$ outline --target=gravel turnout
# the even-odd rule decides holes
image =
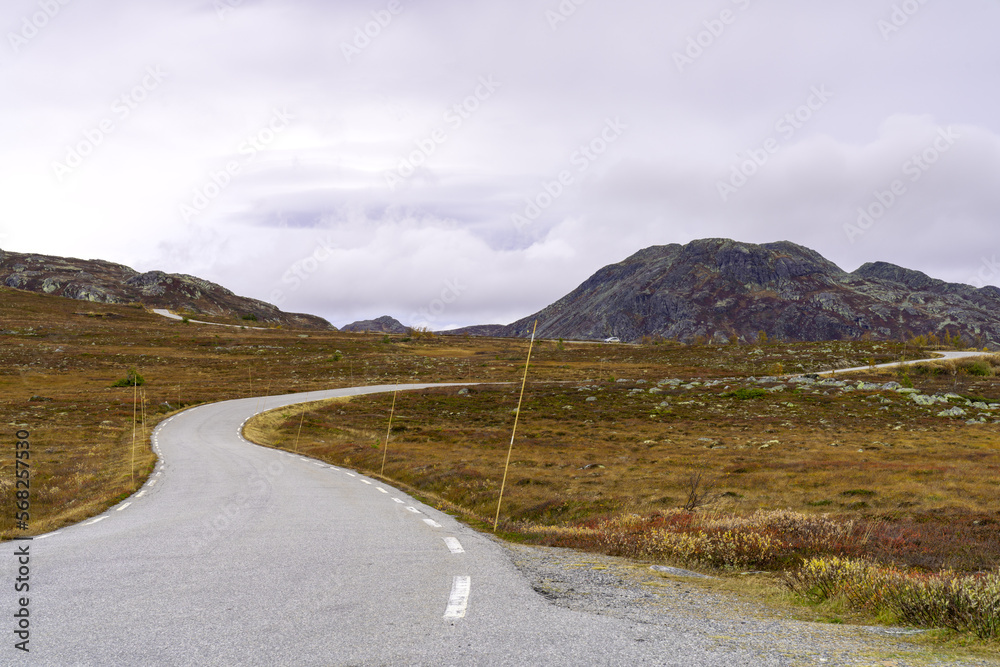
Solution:
[[[935,655],[932,649],[906,641],[915,631],[908,628],[870,627],[806,622],[784,617],[764,606],[736,599],[730,594],[709,590],[696,583],[705,579],[653,570],[649,565],[625,559],[567,549],[529,546],[503,543],[518,569],[522,572],[536,592],[555,605],[583,613],[609,616],[636,623],[636,633],[645,634],[651,642],[663,631],[715,642],[714,650],[745,655],[749,653],[759,656],[761,665],[820,665],[869,666],[947,665],[964,666],[1000,665],[1000,661],[979,658],[955,660]]]

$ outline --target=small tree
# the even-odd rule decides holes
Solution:
[[[703,479],[703,473],[699,471],[691,474],[688,478],[685,485],[687,493],[687,498],[682,508],[686,511],[693,512],[698,508],[712,503],[719,498],[718,494],[711,495],[715,485],[715,481],[707,481]]]
[[[135,368],[129,368],[125,378],[120,379],[111,385],[113,387],[124,387],[141,386],[145,384],[145,379],[138,372]]]

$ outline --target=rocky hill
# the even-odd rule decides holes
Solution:
[[[342,327],[341,331],[348,332],[368,332],[392,334],[404,334],[408,333],[408,329],[397,320],[389,316],[383,316],[372,320],[365,320],[352,323]]]
[[[755,340],[760,330],[774,340],[801,341],[871,338],[896,340],[918,334],[960,334],[971,344],[1000,346],[1000,290],[992,286],[980,288],[936,280],[922,273],[883,262],[868,263],[850,274],[812,250],[787,241],[757,245],[725,239],[703,239],[686,244],[648,247],[621,262],[604,267],[576,289],[547,308],[501,329],[498,335],[527,337],[536,318],[540,337],[595,340],[615,336],[624,341],[636,341],[646,336],[718,342]]]
[[[155,271],[140,273],[126,266],[101,260],[84,260],[33,254],[0,251],[0,283],[12,288],[100,303],[141,303],[150,308],[162,308],[203,315],[230,318],[256,317],[257,322],[277,324],[294,328],[336,330],[328,321],[316,316],[284,312],[269,303],[237,295],[222,286],[193,276]]]

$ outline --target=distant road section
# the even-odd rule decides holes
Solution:
[[[237,325],[217,323],[188,319],[188,322],[199,324],[247,329],[266,330],[266,327],[254,327],[242,325]],[[151,309],[154,313],[171,319],[184,321],[184,317],[177,315],[166,309]]]
[[[902,362],[894,362],[879,364],[873,366],[865,366],[825,371],[821,372],[820,375],[831,375],[843,373],[866,371],[872,368],[890,368],[908,364],[948,360],[949,359],[959,359],[973,357],[985,356],[993,353],[976,351],[942,351],[937,353],[943,356],[940,357],[927,359],[909,360]]]

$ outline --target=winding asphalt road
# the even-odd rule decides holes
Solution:
[[[535,593],[492,537],[478,533],[390,487],[347,470],[245,442],[240,427],[261,406],[255,397],[203,405],[176,415],[156,428],[154,442],[161,461],[141,491],[98,517],[30,541],[0,544],[1,603],[8,628],[1,628],[0,663],[42,665],[706,665],[785,665],[781,656],[721,649],[711,636],[559,608]],[[30,549],[30,654],[14,649],[16,548]],[[268,397],[266,408],[329,397],[392,391],[392,385]]]

